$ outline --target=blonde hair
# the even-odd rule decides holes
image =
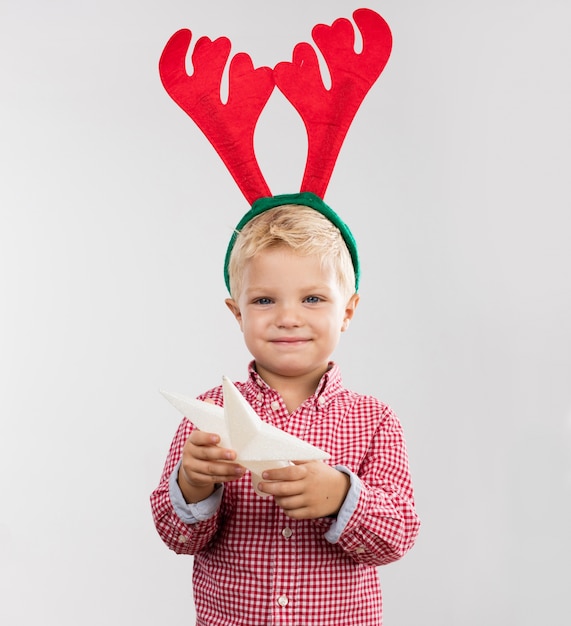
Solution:
[[[303,205],[288,204],[269,209],[248,222],[238,234],[229,260],[228,269],[231,295],[235,300],[239,297],[242,287],[242,277],[245,263],[259,252],[268,248],[284,245],[303,256],[318,255],[323,267],[330,267],[334,270],[339,286],[347,301],[355,291],[355,273],[350,253],[338,228],[318,211]]]

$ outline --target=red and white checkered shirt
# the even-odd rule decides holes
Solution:
[[[176,483],[176,475],[184,444],[194,426],[185,418],[180,425],[171,445],[159,486],[151,495],[151,504],[156,527],[165,544],[177,553],[194,555],[194,594],[198,626],[266,626],[270,625],[323,626],[380,626],[382,622],[382,600],[376,567],[400,559],[413,545],[419,528],[401,425],[390,407],[369,396],[362,396],[343,388],[339,369],[334,363],[323,377],[315,393],[290,415],[281,397],[260,378],[251,363],[248,381],[235,385],[264,420],[330,453],[330,463],[351,476],[351,489],[337,519],[292,520],[269,497],[263,498],[254,493],[249,474],[238,481],[227,483],[210,498],[210,511],[184,503]],[[212,399],[219,405],[223,404],[222,388],[218,387],[199,397]]]

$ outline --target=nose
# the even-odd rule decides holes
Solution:
[[[279,304],[275,309],[276,315],[275,323],[280,328],[295,328],[301,326],[303,322],[302,321],[300,307],[293,303],[288,303],[284,302]]]

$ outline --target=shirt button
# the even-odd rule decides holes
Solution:
[[[365,547],[361,545],[362,546],[358,546],[355,551],[358,554],[363,554],[366,550],[366,548]]]
[[[263,399],[263,395],[260,391],[260,393],[258,393],[256,397],[258,401],[262,401]]]
[[[281,407],[280,406],[279,402],[275,401],[273,401],[270,406],[273,410],[277,410]]]
[[[282,534],[284,538],[288,539],[292,537],[293,533],[292,529],[288,527],[287,527],[282,530]]]
[[[178,543],[183,544],[187,542],[188,538],[184,535],[181,534],[178,538]]]
[[[277,601],[278,605],[282,607],[282,608],[287,606],[289,602],[287,596],[283,595],[279,597],[278,597]]]
[[[322,406],[325,405],[326,401],[324,397],[319,397],[318,400],[318,404]]]

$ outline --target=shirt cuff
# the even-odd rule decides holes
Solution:
[[[212,518],[216,513],[220,505],[224,489],[222,485],[216,489],[213,494],[204,500],[197,503],[190,504],[185,501],[177,481],[179,470],[182,460],[180,460],[175,467],[169,479],[169,493],[171,502],[175,512],[182,521],[187,524],[195,524]]]
[[[361,481],[358,476],[342,465],[336,465],[334,468],[348,475],[350,479],[350,487],[346,497],[340,509],[336,519],[332,524],[324,536],[326,540],[333,544],[338,542],[350,519],[357,507],[361,491],[362,485]]]

